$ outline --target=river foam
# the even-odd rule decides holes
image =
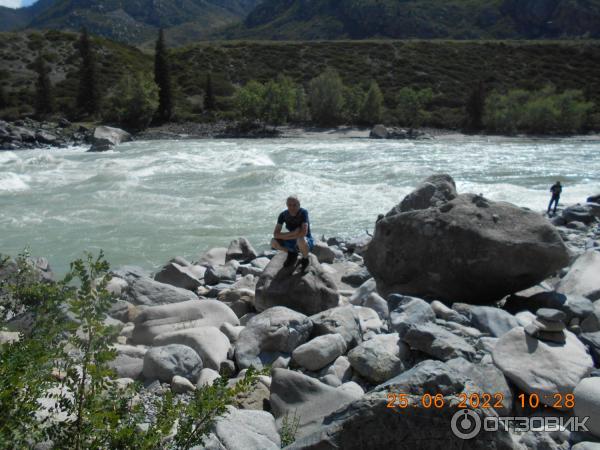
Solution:
[[[123,144],[109,153],[87,153],[83,147],[0,153],[0,253],[16,254],[29,244],[32,253],[47,256],[59,272],[66,270],[69,261],[81,256],[83,251],[102,248],[113,265],[133,263],[153,269],[176,254],[192,259],[208,247],[225,245],[233,238],[246,235],[259,250],[266,247],[278,213],[284,208],[287,195],[297,193],[310,213],[314,235],[352,236],[372,229],[377,214],[386,212],[412,190],[419,181],[432,173],[447,172],[455,178],[460,192],[480,193],[493,200],[510,202],[536,210],[543,210],[549,199],[548,187],[559,178],[564,184],[562,203],[582,202],[589,195],[600,192],[600,144],[596,141],[580,141],[576,139],[517,139],[472,137],[427,141],[396,141],[342,138],[326,138],[243,140],[142,141]]]

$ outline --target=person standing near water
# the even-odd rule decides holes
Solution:
[[[550,188],[550,193],[551,191],[552,195],[548,208],[547,212],[549,216],[552,206],[554,202],[554,204],[553,214],[556,214],[556,211],[562,190],[562,186],[559,180]]]
[[[300,207],[300,201],[296,195],[290,195],[286,201],[287,209],[281,212],[278,217],[271,243],[272,248],[278,250],[283,251],[288,253],[284,267],[288,267],[296,263],[299,252],[302,253],[301,266],[303,272],[309,264],[308,256],[309,252],[314,248],[314,242],[310,230],[310,224],[307,210]],[[282,227],[285,222],[287,232],[282,232]]]

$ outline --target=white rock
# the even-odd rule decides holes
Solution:
[[[192,300],[178,303],[149,307],[143,310],[135,319],[135,326],[132,337],[132,343],[150,345],[156,336],[163,333],[189,328],[194,328],[206,326],[213,326],[219,328],[223,323],[228,322],[235,326],[239,325],[239,320],[231,309],[217,300]]]
[[[197,383],[197,387],[202,387],[212,385],[213,381],[220,378],[219,372],[215,370],[208,368],[203,368],[200,372]]]
[[[498,366],[509,379],[525,392],[538,394],[541,403],[551,406],[554,401],[553,394],[558,393],[565,395],[572,393],[574,389],[581,380],[589,375],[593,367],[593,362],[584,345],[573,333],[566,331],[566,341],[564,345],[545,342],[527,335],[522,327],[517,327],[502,336],[497,343],[492,353],[494,363]]]
[[[185,345],[194,349],[202,359],[203,366],[219,371],[221,363],[227,359],[227,354],[230,346],[230,342],[226,335],[214,327],[201,327],[199,328],[190,328],[178,331],[169,332],[161,334],[153,340],[153,346],[162,346],[170,344],[178,344]]]
[[[194,391],[197,388],[186,378],[177,375],[172,377],[171,384],[171,388],[172,392],[180,394]]]
[[[577,385],[573,393],[575,397],[575,415],[582,419],[585,417],[589,417],[586,425],[591,433],[600,438],[600,378],[596,377],[591,378],[585,378]]]
[[[593,250],[589,250],[578,257],[569,270],[566,276],[562,278],[557,287],[557,292],[569,295],[580,295],[588,298],[591,300],[596,300],[600,299],[600,252]]]
[[[319,336],[300,346],[295,349],[292,354],[292,360],[299,365],[311,371],[317,371],[333,361],[338,357],[344,354],[346,350],[346,343],[344,339],[341,335],[336,333]]]

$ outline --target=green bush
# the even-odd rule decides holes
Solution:
[[[360,122],[373,125],[381,122],[384,115],[383,95],[376,81],[372,80],[370,86],[360,110]]]
[[[397,96],[397,107],[396,111],[399,124],[405,126],[412,128],[420,126],[428,117],[429,115],[425,108],[428,103],[432,101],[433,95],[432,90],[428,88],[420,90],[418,90],[408,87],[404,87],[399,92]]]
[[[137,73],[135,76],[126,75],[119,83],[111,96],[106,102],[104,110],[103,118],[108,121],[113,122],[125,128],[133,130],[141,130],[147,127],[150,123],[158,107],[158,89],[156,84],[151,80],[149,76]]]
[[[144,450],[186,448],[202,444],[212,425],[239,393],[246,392],[256,384],[258,372],[250,368],[244,379],[229,388],[224,376],[209,387],[197,389],[187,403],[169,393],[157,399],[154,408],[157,413],[150,423],[145,404],[137,399],[140,385],[121,387],[114,382],[115,376],[108,363],[116,356],[111,344],[115,337],[115,330],[105,324],[106,312],[114,301],[106,289],[109,280],[108,265],[101,252],[97,259],[88,254],[85,260],[78,260],[71,264],[71,269],[64,279],[55,283],[43,279],[25,252],[14,261],[0,257],[0,330],[20,324],[19,341],[0,345],[0,449],[33,448],[36,444],[45,443],[54,449],[137,449]],[[56,402],[50,409],[41,407],[38,399],[46,397]]]
[[[587,120],[589,112],[593,109],[594,104],[585,100],[581,90],[567,90],[558,94],[554,86],[549,85],[538,91],[512,90],[505,94],[493,92],[486,101],[485,106],[484,125],[487,130],[510,134],[518,132],[537,133],[574,133],[583,130]]]
[[[309,82],[309,103],[310,113],[313,121],[322,126],[327,126],[336,125],[342,122],[343,118],[345,102],[344,94],[345,92],[343,83],[338,73],[332,69],[327,70]]]
[[[297,98],[297,96],[302,96],[303,92],[292,82],[290,78],[284,76],[280,76],[275,80],[271,80],[264,84],[253,80],[237,90],[233,100],[240,117],[246,122],[261,121],[265,124],[271,124],[276,126],[287,122],[294,116],[304,114],[299,108],[303,108],[303,97]]]

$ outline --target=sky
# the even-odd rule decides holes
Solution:
[[[21,7],[28,6],[36,2],[38,0],[0,0],[0,6],[4,6],[12,8],[17,8]]]

